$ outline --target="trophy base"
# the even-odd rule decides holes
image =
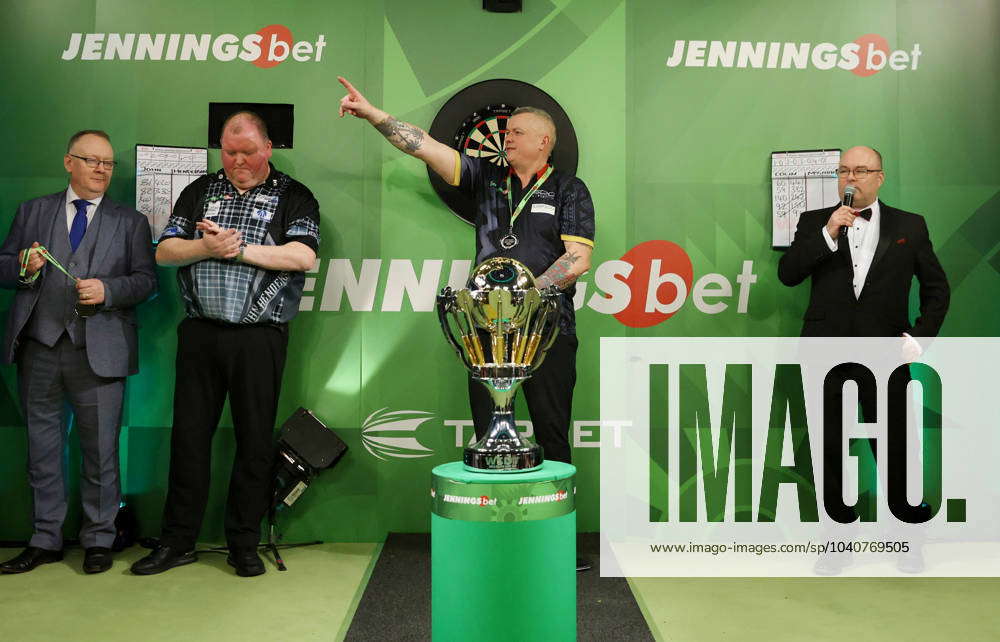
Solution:
[[[512,412],[495,411],[486,436],[472,446],[465,448],[463,458],[464,468],[471,472],[494,473],[515,473],[536,470],[543,465],[543,449],[529,438],[523,438],[517,433]]]
[[[540,446],[522,448],[515,451],[487,451],[470,448],[465,449],[463,459],[464,468],[468,471],[486,473],[512,473],[527,472],[539,469],[544,462]]]

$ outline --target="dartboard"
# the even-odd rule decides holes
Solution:
[[[461,90],[445,103],[435,118],[429,131],[430,135],[437,140],[450,144],[462,154],[485,158],[495,165],[506,167],[507,163],[503,152],[508,120],[517,106],[531,106],[543,109],[551,115],[556,125],[557,142],[549,162],[564,174],[575,174],[578,157],[577,140],[573,126],[564,110],[552,97],[537,87],[517,80],[498,79],[480,82]],[[476,204],[473,199],[445,182],[434,172],[428,168],[428,175],[436,193],[453,212],[468,223],[474,224]]]
[[[470,115],[460,126],[453,137],[453,146],[461,152],[473,157],[485,158],[495,165],[506,167],[507,163],[504,151],[504,142],[507,131],[507,122],[515,107],[507,104],[486,106]]]

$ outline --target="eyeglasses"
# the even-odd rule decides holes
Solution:
[[[853,170],[845,167],[841,167],[836,170],[837,175],[842,178],[850,176],[853,172],[854,177],[858,179],[865,179],[870,173],[881,172],[882,168],[876,169],[870,169],[866,167],[855,167]]]
[[[106,170],[113,170],[118,163],[113,160],[101,160],[96,158],[84,157],[73,154],[67,154],[73,157],[84,161],[87,167],[94,168],[101,164]]]

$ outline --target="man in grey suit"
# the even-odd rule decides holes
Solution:
[[[114,523],[120,503],[118,443],[125,377],[138,371],[137,330],[133,308],[157,291],[150,227],[144,215],[105,196],[115,165],[114,152],[106,132],[85,129],[71,137],[63,161],[70,180],[68,189],[21,204],[0,251],[0,286],[16,290],[8,318],[3,355],[5,363],[17,363],[20,399],[28,436],[28,472],[33,494],[33,534],[26,550],[0,565],[0,573],[21,573],[63,558],[62,525],[67,511],[62,462],[66,433],[66,403],[72,408],[82,453],[81,493],[83,513],[80,541],[85,550],[84,571],[97,574],[112,566],[111,548],[116,532]],[[39,251],[28,251],[41,245],[73,278],[47,263]]]

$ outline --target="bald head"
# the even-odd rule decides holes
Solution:
[[[880,153],[873,148],[864,146],[855,146],[844,152],[842,156],[842,161],[847,160],[856,161],[856,165],[863,165],[871,169],[882,169],[882,157]]]
[[[270,173],[269,159],[272,153],[272,145],[267,135],[266,126],[261,118],[252,112],[238,112],[228,118],[224,124],[221,137],[221,161],[226,174],[231,183],[242,193],[262,183]]]
[[[248,129],[256,130],[263,141],[269,141],[268,131],[266,123],[257,113],[247,110],[234,113],[224,121],[222,128],[222,136],[227,133],[238,135],[242,134]]]
[[[839,176],[838,183],[838,190],[843,200],[845,187],[851,186],[855,189],[852,206],[856,209],[863,209],[869,206],[877,199],[879,190],[884,180],[884,175],[881,154],[873,148],[864,146],[857,146],[849,149],[842,154],[839,166],[841,170],[850,170],[849,172]],[[868,171],[862,178],[858,174],[858,169]]]

